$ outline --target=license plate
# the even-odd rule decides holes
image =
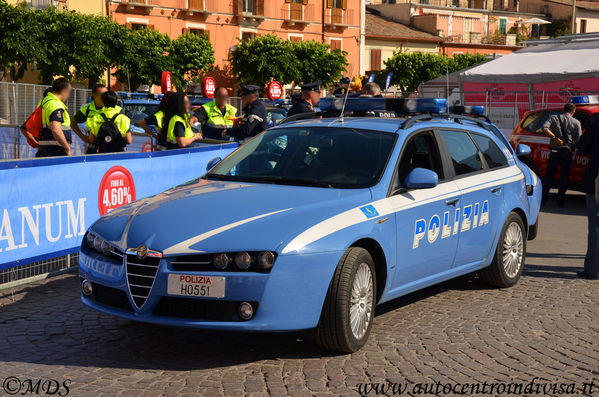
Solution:
[[[170,295],[187,296],[204,297],[223,298],[225,295],[225,277],[220,277],[193,275],[169,274],[168,279],[168,284],[167,293]]]

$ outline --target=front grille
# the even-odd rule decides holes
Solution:
[[[147,257],[143,259],[139,259],[136,255],[126,254],[125,261],[129,291],[137,308],[141,308],[146,301],[153,285],[154,281],[160,262],[160,258],[151,257]]]
[[[229,301],[181,298],[177,297],[163,297],[153,311],[154,314],[160,316],[211,321],[243,321],[238,314],[238,307],[241,301]],[[256,313],[258,306],[258,302],[250,302],[254,308],[254,313]]]
[[[105,286],[100,284],[92,283],[93,293],[94,300],[99,303],[108,306],[124,310],[129,312],[133,311],[130,303],[125,292],[121,290]]]

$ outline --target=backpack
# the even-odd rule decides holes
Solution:
[[[39,140],[43,126],[43,106],[46,102],[42,100],[37,108],[31,113],[26,122],[25,125],[26,130],[37,140]],[[28,144],[32,147],[36,147],[33,143],[28,140]]]
[[[115,122],[116,118],[121,114],[119,113],[109,119],[108,119],[104,113],[100,113],[104,120],[103,124],[100,127],[97,135],[96,144],[99,153],[105,153],[122,152],[126,145],[124,139]]]

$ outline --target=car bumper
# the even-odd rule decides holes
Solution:
[[[242,272],[205,272],[175,271],[170,268],[168,259],[161,259],[151,291],[142,307],[138,309],[133,303],[129,290],[124,264],[111,261],[100,255],[89,252],[81,252],[79,270],[81,281],[87,279],[92,283],[93,292],[90,296],[81,294],[82,302],[89,307],[104,313],[132,320],[165,325],[207,329],[254,331],[287,331],[309,329],[317,326],[328,287],[342,252],[333,252],[304,255],[279,255],[270,273]],[[221,298],[184,297],[167,294],[168,274],[184,274],[225,277],[225,296]],[[255,314],[250,320],[244,321],[237,315],[236,309],[241,302],[251,302],[255,308]]]

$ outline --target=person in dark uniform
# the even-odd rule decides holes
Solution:
[[[243,108],[243,115],[242,119],[236,122],[234,127],[230,128],[224,129],[222,133],[223,138],[226,136],[232,137],[239,141],[256,136],[268,128],[268,112],[262,101],[258,98],[260,87],[255,85],[242,85],[240,95]]]
[[[545,177],[543,181],[543,205],[548,201],[549,191],[553,183],[556,172],[560,168],[560,183],[557,202],[560,207],[563,207],[565,203],[565,194],[569,184],[569,175],[574,151],[577,143],[581,135],[581,125],[579,121],[573,117],[576,111],[575,105],[571,103],[567,103],[564,107],[564,113],[553,116],[547,120],[543,127],[543,132],[551,138],[551,142],[550,146],[551,152],[548,161],[547,169]]]
[[[340,79],[339,85],[340,85],[333,93],[334,96],[338,96],[345,95],[349,88],[350,81],[350,77],[344,77]]]
[[[314,113],[314,107],[318,105],[320,98],[321,91],[320,90],[320,82],[315,82],[301,85],[301,100],[288,111],[287,118],[298,114],[309,113]]]
[[[586,167],[582,187],[582,191],[586,193],[586,197],[588,224],[588,245],[587,252],[584,263],[584,270],[577,272],[578,276],[583,278],[596,280],[599,279],[599,200],[597,200],[597,185],[599,170],[599,121],[593,120],[586,128],[584,133],[580,139],[577,146],[581,154],[591,156]]]

